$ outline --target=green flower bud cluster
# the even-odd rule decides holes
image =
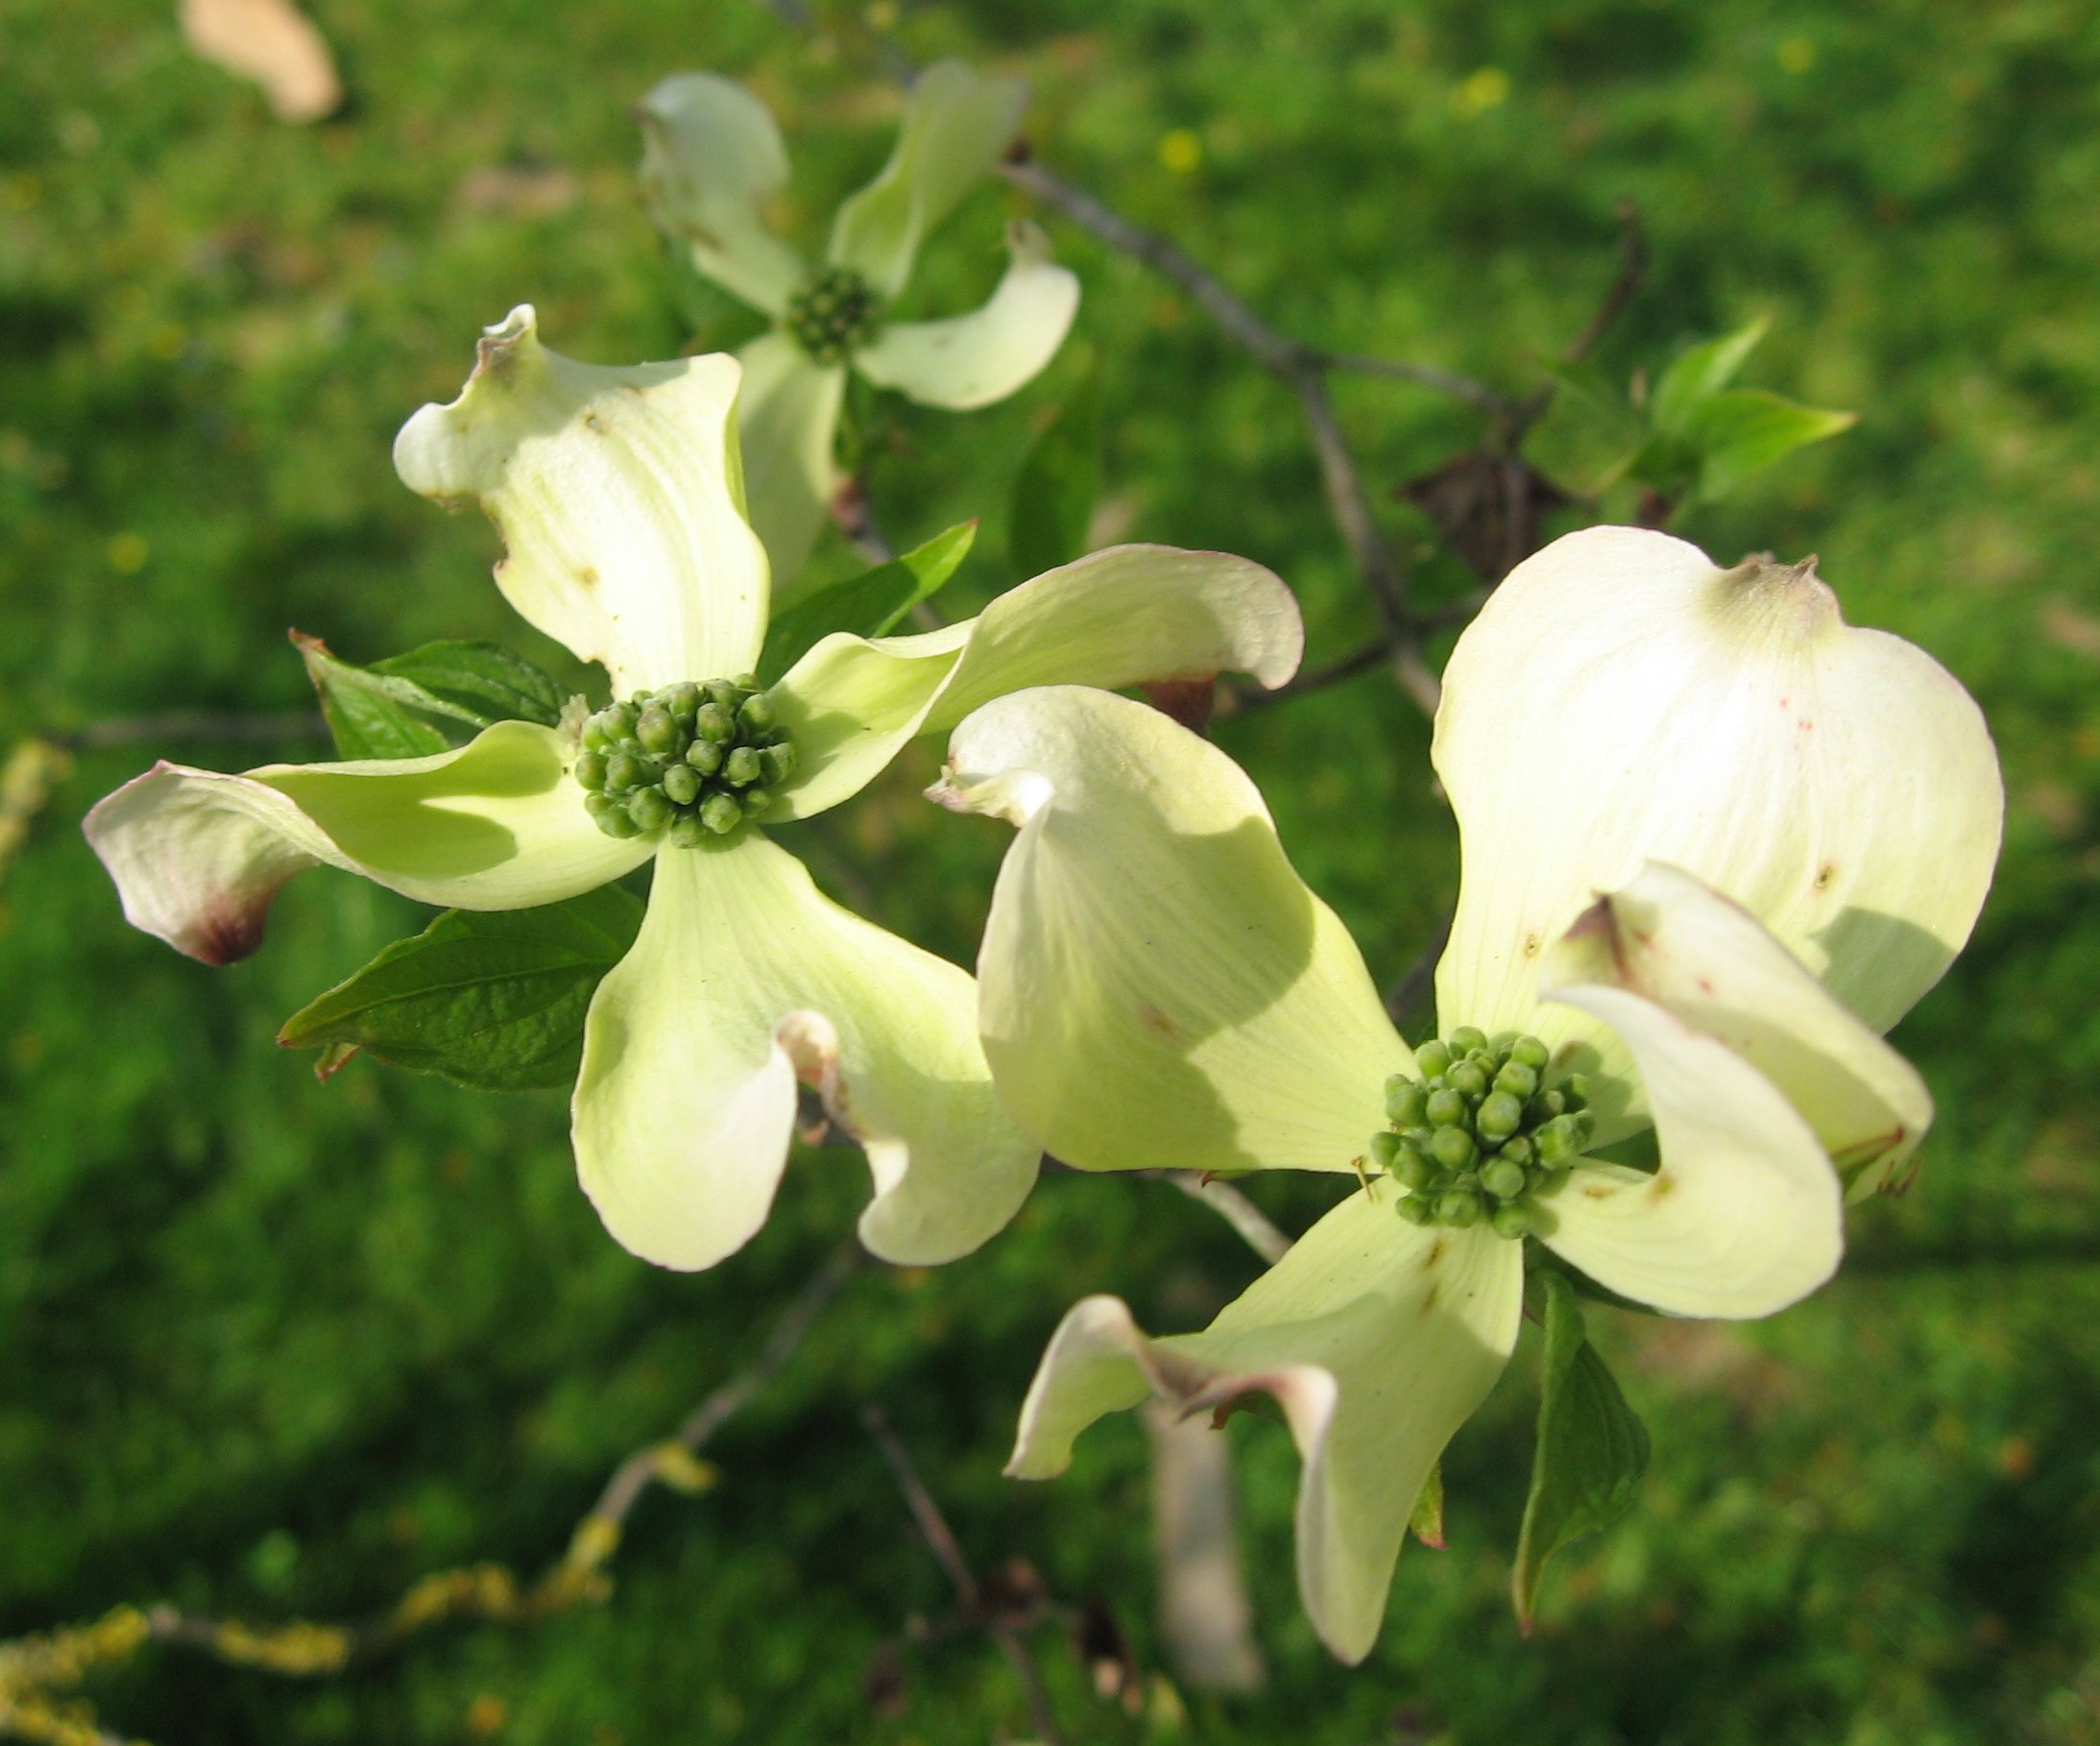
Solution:
[[[875,335],[881,300],[862,277],[849,268],[832,267],[788,301],[784,316],[785,328],[797,344],[818,363],[838,363]]]
[[[1528,1235],[1541,1222],[1537,1202],[1557,1192],[1592,1135],[1583,1076],[1571,1076],[1549,1090],[1542,1081],[1550,1052],[1536,1037],[1509,1035],[1491,1041],[1477,1028],[1463,1027],[1415,1051],[1420,1079],[1396,1075],[1386,1082],[1386,1105],[1390,1128],[1373,1136],[1368,1156],[1408,1190],[1397,1210],[1409,1223],[1465,1228],[1485,1221],[1498,1235],[1513,1239]]]
[[[784,728],[776,723],[770,700],[748,674],[740,679],[680,683],[615,703],[586,719],[573,773],[586,791],[585,806],[601,831],[622,838],[664,832],[674,844],[688,847],[730,833],[763,812],[795,766],[795,750]]]

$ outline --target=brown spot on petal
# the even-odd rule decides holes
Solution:
[[[1540,937],[1535,932],[1526,934],[1523,943],[1522,952],[1523,957],[1529,959],[1537,957],[1541,949]]]
[[[1437,1266],[1448,1252],[1449,1245],[1446,1239],[1439,1237],[1434,1241],[1422,1263],[1422,1271],[1427,1272]]]
[[[1440,1281],[1432,1284],[1421,1302],[1418,1313],[1427,1315],[1436,1303],[1440,1289]]]
[[[1834,862],[1825,862],[1818,871],[1814,880],[1814,888],[1819,891],[1825,891],[1831,888],[1837,870]]]
[[[1174,1020],[1157,1006],[1146,1004],[1138,1007],[1136,1015],[1142,1027],[1169,1043],[1178,1044],[1185,1040],[1186,1033]]]
[[[215,967],[238,961],[253,954],[263,942],[270,901],[275,896],[275,887],[258,903],[243,907],[227,904],[216,908],[201,921],[192,939],[189,956]]]
[[[582,422],[586,427],[601,435],[606,433],[608,427],[602,416],[593,409],[587,409],[583,416]]]
[[[578,584],[588,590],[594,590],[600,585],[601,579],[599,572],[591,566],[584,565],[578,567],[575,573]]]

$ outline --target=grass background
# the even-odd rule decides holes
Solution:
[[[1803,1308],[1748,1329],[1597,1320],[1656,1445],[1635,1517],[1556,1573],[1536,1637],[1520,1641],[1504,1598],[1529,1450],[1529,1353],[1449,1456],[1451,1551],[1404,1557],[1380,1649],[1352,1674],[1316,1648],[1290,1587],[1289,1442],[1272,1424],[1235,1423],[1267,1693],[1227,1703],[1154,1685],[1140,1719],[1097,1703],[1053,1639],[1042,1656],[1074,1738],[1389,1744],[2100,1741],[2100,1219],[2092,1163],[2100,1112],[2100,602],[2092,559],[2100,499],[2100,28],[2075,0],[1124,0],[839,12],[797,34],[754,5],[313,0],[353,93],[340,119],[300,132],[184,50],[161,7],[0,0],[0,742],[120,715],[305,708],[290,624],[367,659],[440,635],[492,635],[546,657],[485,580],[493,537],[399,488],[386,445],[414,405],[456,391],[478,326],[530,298],[558,349],[614,362],[740,339],[740,317],[671,272],[635,195],[630,104],[664,72],[703,65],[749,79],[784,118],[804,234],[880,160],[897,106],[872,36],[1031,74],[1037,148],[1055,168],[1180,239],[1281,325],[1338,346],[1433,358],[1516,389],[1584,320],[1613,270],[1614,202],[1641,203],[1654,268],[1604,356],[1621,376],[1760,312],[1776,324],[1748,380],[1865,413],[1859,428],[1681,524],[1719,556],[1818,551],[1850,616],[1919,641],[1976,691],[1998,735],[2013,801],[2002,874],[1971,951],[1898,1032],[1942,1104],[1917,1192],[1860,1211],[1846,1274]],[[864,1198],[855,1154],[803,1158],[764,1236],[710,1275],[659,1274],[611,1246],[573,1184],[559,1097],[484,1098],[360,1064],[325,1088],[271,1037],[290,1010],[419,920],[411,905],[332,874],[292,887],[256,959],[211,973],[128,929],[74,825],[90,801],[161,753],[229,767],[278,752],[201,740],[84,754],[0,885],[0,1636],[153,1598],[254,1617],[361,1613],[442,1564],[551,1558],[610,1465],[723,1377]],[[639,1513],[613,1604],[523,1632],[457,1631],[355,1680],[304,1686],[161,1652],[93,1686],[112,1729],[161,1742],[971,1742],[1024,1734],[1018,1688],[989,1643],[969,1637],[906,1650],[902,1699],[879,1711],[862,1684],[879,1644],[950,1601],[858,1419],[881,1402],[981,1568],[1026,1557],[1060,1597],[1107,1600],[1155,1671],[1143,1441],[1132,1421],[1104,1424],[1066,1481],[1024,1490],[997,1477],[1021,1391],[1055,1316],[1083,1290],[1120,1290],[1154,1326],[1195,1326],[1252,1273],[1231,1235],[1160,1184],[1062,1178],[979,1257],[929,1274],[865,1271],[784,1377],[717,1442],[718,1488]],[[1053,225],[1088,290],[1078,330],[1103,371],[1111,493],[1129,534],[1252,554],[1300,589],[1318,663],[1367,630],[1288,400],[1160,282]],[[1221,732],[1267,787],[1292,854],[1387,973],[1410,963],[1454,888],[1454,833],[1429,788],[1424,724],[1371,676]],[[924,806],[929,753],[843,817],[818,870],[913,938],[966,958],[1004,830]],[[1003,587],[1003,502],[1026,437],[1084,367],[1078,347],[1017,400],[965,420],[896,410],[874,480],[900,541],[985,515],[961,597]],[[1475,416],[1397,383],[1345,383],[1341,408],[1377,490],[1427,470],[1477,434]],[[962,307],[994,279],[1004,190],[985,189],[926,255],[925,306]],[[1291,1225],[1317,1211],[1317,1187],[1260,1185]]]

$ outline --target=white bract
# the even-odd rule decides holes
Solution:
[[[761,1226],[785,1163],[801,1081],[867,1153],[877,1193],[860,1225],[868,1248],[897,1262],[934,1263],[970,1250],[1009,1219],[1034,1180],[1038,1152],[1001,1110],[976,1033],[975,989],[968,974],[833,905],[759,824],[810,817],[860,791],[915,735],[943,730],[1005,690],[1046,683],[1126,684],[1239,669],[1273,687],[1295,669],[1302,631],[1289,590],[1260,566],[1221,555],[1135,546],[1102,551],[1011,590],[971,621],[915,637],[827,636],[737,716],[772,740],[736,793],[696,802],[704,733],[675,736],[694,756],[665,765],[628,743],[655,786],[625,782],[627,812],[609,806],[601,735],[505,720],[459,749],[415,760],[268,766],[236,776],[162,764],[98,804],[85,825],[133,924],[205,961],[222,964],[256,949],[270,904],[287,878],[318,863],[350,870],[422,902],[477,910],[551,904],[655,862],[645,923],[591,1004],[571,1114],[581,1179],[615,1237],[667,1267],[704,1268],[736,1249]],[[733,418],[741,371],[724,355],[618,369],[581,365],[543,349],[526,307],[488,331],[461,398],[421,409],[398,435],[395,462],[407,484],[441,502],[480,501],[508,547],[495,579],[525,619],[609,672],[615,696],[684,693],[688,727],[699,686],[750,673],[768,618],[767,560],[743,515]]]
[[[1067,688],[1008,695],[960,724],[937,798],[1020,826],[999,880],[979,963],[982,1035],[1001,1094],[1049,1152],[1081,1169],[1282,1167],[1373,1175],[1200,1334],[1151,1340],[1111,1297],[1082,1300],[1060,1325],[1028,1394],[1010,1472],[1039,1478],[1063,1470],[1078,1431],[1152,1392],[1193,1413],[1266,1389],[1281,1402],[1304,1462],[1297,1520],[1300,1592],[1325,1642],[1352,1661],[1374,1643],[1410,1514],[1447,1440],[1489,1391],[1517,1337],[1527,1233],[1609,1290],[1672,1314],[1742,1318],[1771,1314],[1817,1288],[1840,1260],[1843,1194],[1901,1185],[1932,1110],[1923,1084],[1879,1036],[1933,983],[1968,935],[1996,858],[2003,798],[1993,749],[1973,701],[1931,658],[1895,637],[1847,626],[1813,568],[1755,561],[1724,572],[1693,546],[1652,531],[1602,528],[1564,538],[1513,571],[1461,639],[1448,666],[1433,757],[1460,822],[1464,873],[1436,984],[1444,1041],[1417,1056],[1396,1033],[1348,933],[1291,869],[1255,787],[1219,750],[1139,704]],[[1648,1171],[1592,1154],[1653,1125],[1660,1165]]]
[[[889,322],[884,313],[905,288],[922,240],[998,162],[1017,138],[1027,89],[1017,78],[981,78],[959,61],[930,65],[913,84],[897,146],[878,178],[838,208],[823,267],[812,268],[765,226],[763,206],[789,179],[787,156],[771,113],[746,89],[714,74],[689,73],[667,78],[651,91],[638,110],[644,131],[643,187],[657,224],[687,247],[696,270],[774,320],[776,327],[738,352],[747,372],[740,416],[751,519],[771,556],[777,589],[790,590],[825,520],[836,485],[834,441],[849,370],[924,404],[954,410],[978,408],[1010,396],[1050,362],[1071,326],[1080,294],[1075,277],[1050,260],[1048,241],[1036,227],[1018,221],[1007,229],[1008,268],[987,303],[970,314],[936,321]]]

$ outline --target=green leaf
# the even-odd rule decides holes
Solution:
[[[1851,427],[1858,420],[1857,412],[1813,408],[1764,390],[1733,390],[1715,395],[1699,407],[1687,423],[1685,436],[1701,455],[1696,491],[1701,499],[1716,499],[1802,447],[1822,441]]]
[[[1769,320],[1761,318],[1728,335],[1693,347],[1677,358],[1659,378],[1650,403],[1650,418],[1656,431],[1676,434],[1695,409],[1727,386],[1769,329]]]
[[[301,654],[339,755],[348,760],[414,758],[446,751],[452,742],[433,726],[410,712],[389,689],[363,669],[334,658],[322,641],[293,630],[289,636]]]
[[[503,719],[524,719],[548,727],[557,725],[567,695],[563,685],[540,667],[496,645],[480,641],[441,641],[373,664],[371,673],[403,681],[420,689],[432,702],[422,706],[482,729]]]
[[[1608,1528],[1626,1513],[1649,1458],[1648,1435],[1585,1334],[1573,1283],[1556,1269],[1542,1269],[1532,1276],[1544,1300],[1545,1360],[1535,1456],[1512,1578],[1513,1600],[1520,1625],[1529,1634],[1543,1569],[1556,1553],[1581,1537]]]
[[[389,946],[355,975],[315,999],[283,1025],[278,1041],[288,1047],[323,1047],[322,1078],[337,1070],[359,1049],[398,1067],[432,1072],[476,1088],[509,1090],[567,1085],[577,1072],[585,1014],[598,982],[630,948],[640,925],[643,904],[616,885],[560,903],[516,911],[446,911],[420,934]]]
[[[438,642],[362,668],[334,656],[323,642],[294,630],[290,638],[301,653],[340,755],[347,759],[412,758],[442,752],[499,719],[528,719],[550,727],[557,723],[565,697],[559,682],[534,664],[484,642]]]
[[[1050,424],[1033,442],[1017,473],[1011,500],[1008,546],[1012,564],[1023,576],[1031,577],[1082,557],[1101,480],[1099,400],[1097,376],[1091,369]]]
[[[955,525],[919,546],[859,575],[818,592],[779,614],[768,626],[759,664],[760,675],[770,684],[825,637],[839,631],[874,638],[891,631],[915,605],[936,594],[952,577],[974,544],[978,523],[973,521]]]

